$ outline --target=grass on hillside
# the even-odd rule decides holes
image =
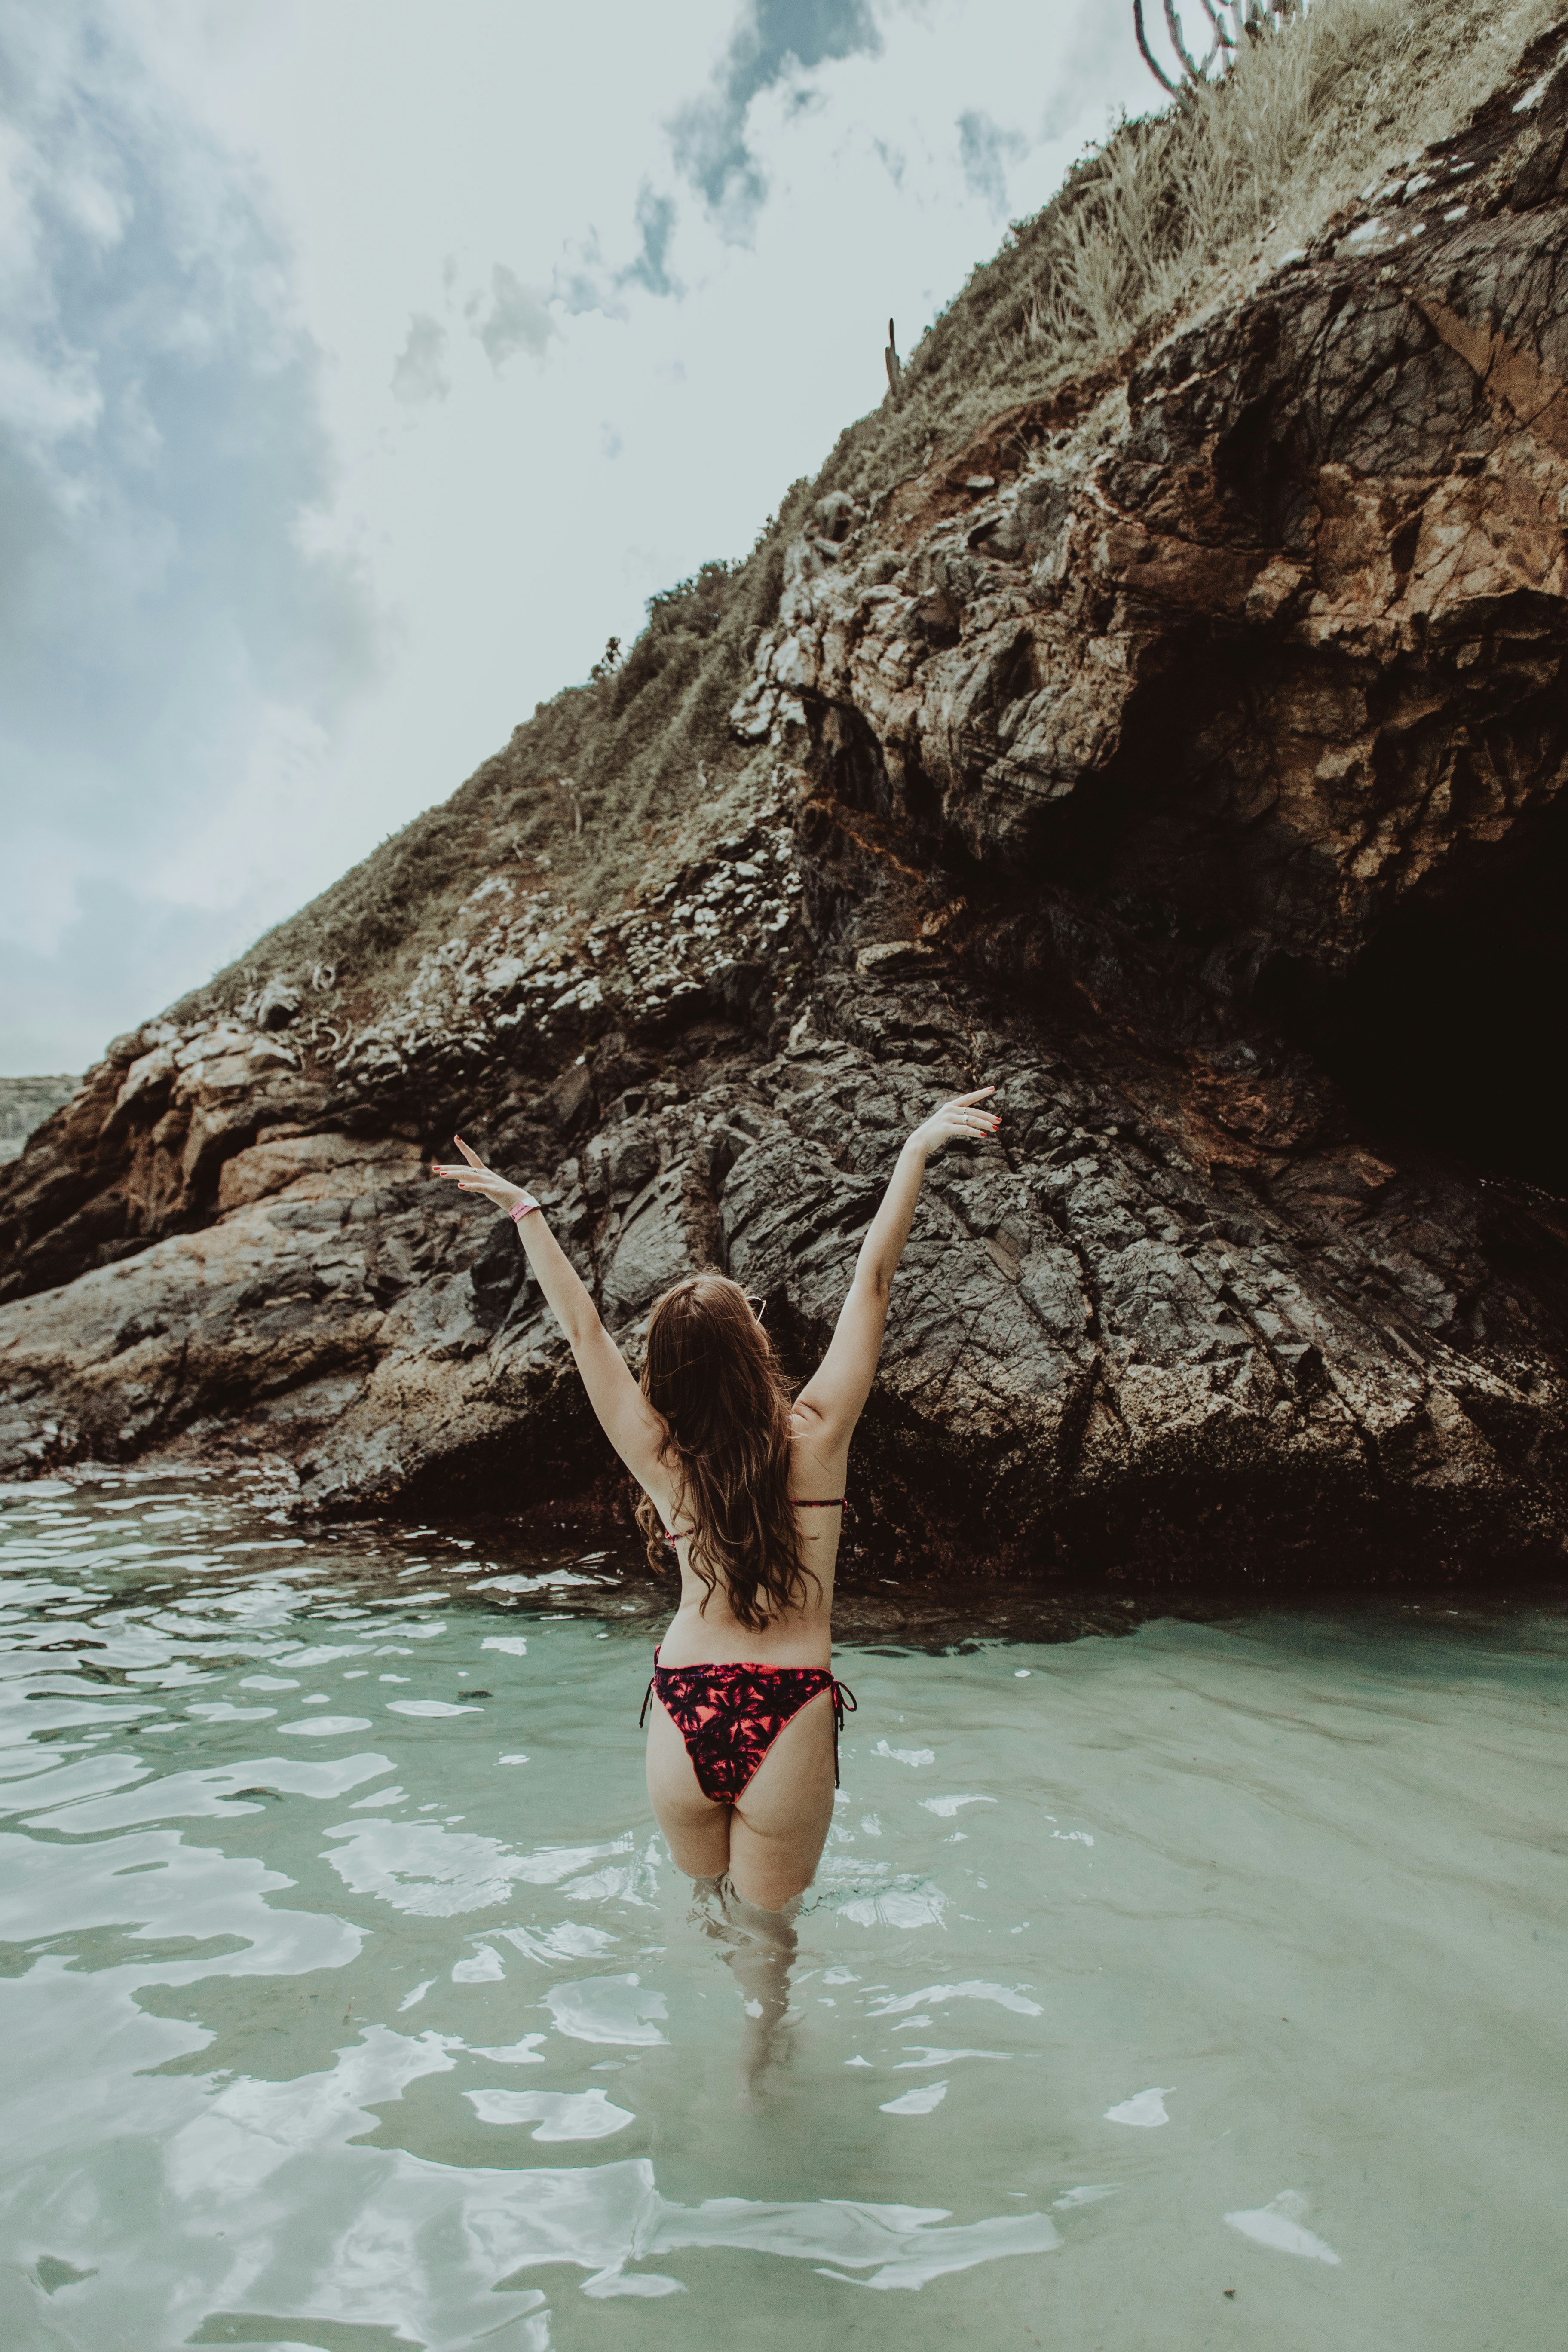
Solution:
[[[213,982],[173,1008],[179,1017],[229,1008],[260,974],[331,962],[351,1002],[396,988],[421,951],[446,935],[456,906],[487,871],[549,857],[552,887],[578,907],[598,912],[623,902],[731,822],[758,756],[743,753],[726,725],[758,635],[776,612],[784,549],[817,497],[840,488],[868,497],[972,438],[991,417],[1112,359],[1137,335],[1199,306],[1229,299],[1389,166],[1458,127],[1542,30],[1568,13],[1568,0],[1314,0],[1303,17],[1241,53],[1228,79],[1158,115],[1122,123],[1074,167],[1059,193],[984,263],[910,355],[900,394],[846,429],[816,480],[794,484],[749,558],[713,565],[650,603],[647,627],[609,676],[556,696],[447,801],[420,816]]]
[[[1069,376],[1110,359],[1144,328],[1237,291],[1240,284],[1312,236],[1323,221],[1393,163],[1456,129],[1543,28],[1568,15],[1568,0],[1314,0],[1303,16],[1241,52],[1228,78],[1156,116],[1124,122],[1073,168],[1058,194],[1035,217],[1015,225],[999,255],[980,268],[910,356],[902,400],[848,429],[824,471],[823,487],[875,489],[919,467],[931,448],[960,446],[1004,407],[1047,393]]]

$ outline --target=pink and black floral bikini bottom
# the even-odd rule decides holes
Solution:
[[[656,1696],[683,1738],[700,1789],[713,1802],[735,1804],[784,1727],[809,1702],[826,1689],[833,1694],[836,1786],[838,1779],[838,1741],[847,1711],[856,1711],[855,1696],[826,1669],[790,1669],[756,1663],[709,1664],[673,1669],[660,1668],[656,1649],[655,1666],[638,1722],[645,1724],[650,1701]]]

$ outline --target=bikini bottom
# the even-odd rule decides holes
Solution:
[[[656,1649],[654,1669],[638,1722],[645,1724],[649,1705],[656,1696],[682,1736],[700,1789],[711,1801],[735,1804],[784,1727],[810,1701],[826,1689],[833,1693],[835,1781],[838,1780],[838,1742],[847,1710],[856,1711],[856,1696],[826,1669],[790,1669],[757,1663],[708,1664],[676,1669],[660,1668]]]

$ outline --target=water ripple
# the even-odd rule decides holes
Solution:
[[[573,1562],[427,1528],[297,1530],[254,1485],[140,1472],[0,1492],[0,2026],[7,2053],[0,2201],[0,2342],[81,2352],[242,2343],[442,2352],[492,2339],[513,2352],[651,2343],[659,2303],[690,2342],[780,2351],[846,2336],[846,2288],[894,2293],[898,2352],[933,2352],[977,2327],[999,2344],[1121,2342],[1202,2342],[1239,2323],[1253,2341],[1405,2352],[1452,2340],[1556,2352],[1567,2162],[1557,2104],[1566,1898],[1560,1768],[1568,1621],[1556,1608],[1385,1609],[1143,1626],[1130,1640],[867,1649],[850,1667],[861,1701],[820,1880],[790,1933],[773,1939],[672,1872],[647,1819],[637,1723],[656,1595],[604,1553]],[[766,2030],[772,2069],[752,2082],[745,2037]]]

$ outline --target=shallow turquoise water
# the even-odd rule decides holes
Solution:
[[[636,1719],[649,1662],[648,1596],[590,1557],[568,1576],[433,1533],[303,1538],[216,1482],[132,1479],[9,1490],[0,1511],[0,1878],[5,2108],[0,2151],[0,2344],[101,2352],[225,2344],[391,2352],[396,2347],[947,2347],[969,2334],[1063,2352],[1558,2349],[1565,2288],[1563,1708],[1568,1617],[1546,1608],[1262,1616],[1214,1627],[1156,1621],[1121,1641],[997,1642],[931,1656],[887,1640],[840,1653],[856,1692],[834,1839],[802,1921],[778,2062],[750,2105],[739,2073],[758,1953],[670,1869],[647,1814]]]

